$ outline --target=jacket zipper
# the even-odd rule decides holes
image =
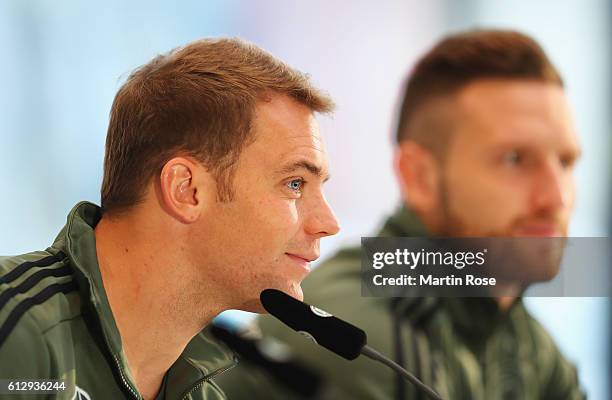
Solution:
[[[117,357],[113,353],[113,357],[118,368],[121,379],[124,385],[129,391],[136,399],[140,400],[141,398],[134,390],[128,382],[124,375],[123,370]]]
[[[199,388],[205,384],[208,381],[216,376],[221,374],[232,368],[237,364],[235,363],[232,364],[228,366],[217,370],[205,376],[199,380],[188,390],[185,393],[181,398],[183,400],[187,399],[190,394],[195,390]]]
[[[134,390],[125,377],[124,373],[118,358],[111,349],[108,338],[106,334],[103,329],[101,329],[107,348],[107,349],[112,355],[120,375],[122,381],[125,388],[127,388],[134,398],[138,400],[142,400],[138,393]],[[100,313],[98,309],[98,304],[96,300],[92,298],[92,303],[98,315],[98,319]],[[99,324],[102,324],[101,320]]]
[[[116,355],[111,351],[108,339],[106,334],[102,329],[102,333],[106,343],[107,347],[112,355],[120,375],[122,381],[125,388],[127,388],[134,398],[138,400],[142,400],[142,397],[134,390],[125,377],[123,370],[119,361]],[[210,374],[203,377],[183,395],[182,399],[186,399],[189,394],[194,390],[202,386],[205,382],[226,371],[234,367],[238,363],[234,362],[234,363],[228,366],[215,371]],[[97,310],[98,307],[97,300],[93,299],[92,303]]]
[[[234,362],[234,363],[226,367],[217,370],[207,375],[202,378],[183,395],[182,399],[186,399],[189,394],[196,389],[202,386],[207,381],[224,372],[234,367],[238,363]],[[134,390],[125,377],[123,370],[119,361],[116,355],[112,354],[120,376],[123,383],[124,387],[128,389],[135,399],[142,400],[142,397]],[[108,341],[104,332],[103,335],[107,343],[106,343],[109,348]]]

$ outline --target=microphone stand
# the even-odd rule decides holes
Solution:
[[[436,400],[442,400],[442,398],[434,391],[430,388],[424,384],[416,377],[396,363],[378,352],[365,344],[360,353],[369,358],[382,363],[382,364],[386,365],[392,369],[412,383],[428,395],[431,399]]]

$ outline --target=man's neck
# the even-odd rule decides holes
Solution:
[[[508,282],[498,281],[496,287],[494,294],[498,294],[495,298],[498,304],[499,308],[502,312],[507,312],[521,295],[521,291],[520,286],[513,282]]]
[[[501,311],[506,312],[508,311],[515,301],[517,297],[511,296],[506,296],[502,297],[499,297],[496,299],[499,307]]]
[[[98,260],[105,290],[121,339],[122,345],[130,371],[140,392],[146,400],[153,399],[159,391],[164,375],[184,350],[189,341],[223,308],[219,305],[199,303],[193,276],[189,276],[190,267],[186,267],[186,260],[181,260],[180,251],[171,247],[170,241],[155,237],[155,229],[141,226],[134,221],[110,221],[103,218],[95,229]],[[165,236],[179,233],[163,231]],[[182,243],[173,235],[173,243]]]

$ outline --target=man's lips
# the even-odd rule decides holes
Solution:
[[[300,254],[300,255],[293,253],[285,253],[292,261],[308,273],[309,273],[311,269],[310,267],[310,263],[318,258],[318,255],[310,255]]]
[[[519,227],[513,231],[519,236],[544,237],[558,237],[563,235],[557,224],[531,224]]]
[[[297,261],[302,261],[306,263],[309,263],[316,260],[319,256],[317,255],[300,255],[292,253],[285,253],[289,256]]]

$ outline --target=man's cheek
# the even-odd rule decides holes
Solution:
[[[288,199],[283,199],[283,200],[275,202],[273,207],[269,210],[269,214],[266,216],[265,221],[275,232],[281,239],[286,241],[289,237],[293,235],[300,220],[300,211],[297,204],[298,200]]]
[[[453,212],[474,234],[501,234],[509,229],[515,220],[523,214],[521,210],[525,200],[498,182],[473,181],[457,187],[454,193],[450,193],[448,201]]]
[[[515,221],[520,218],[525,214],[525,202],[518,196],[514,196],[509,193],[505,195],[492,196],[490,202],[480,207],[480,214],[485,227],[493,234],[498,235],[503,235],[511,229]]]
[[[489,198],[489,196],[481,185],[475,185],[474,182],[467,182],[463,182],[455,185],[448,192],[446,201],[448,202],[455,215],[462,215],[466,217],[472,218],[479,213],[486,212],[489,205],[494,204],[494,200]]]

